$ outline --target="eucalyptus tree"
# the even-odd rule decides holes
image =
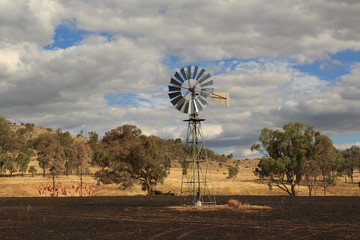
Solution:
[[[43,176],[45,176],[45,172],[47,168],[52,168],[52,175],[56,176],[61,173],[64,169],[65,154],[64,149],[54,134],[50,133],[45,133],[38,136],[34,141],[34,145],[38,152],[38,159],[39,165],[43,170]]]
[[[21,171],[22,175],[23,176],[27,169],[30,162],[30,157],[24,153],[22,152],[20,152],[17,157],[16,160],[16,161],[19,171]]]
[[[82,196],[83,175],[88,173],[90,172],[89,167],[91,160],[92,156],[92,152],[89,146],[86,144],[82,142],[78,142],[75,147],[72,153],[71,162],[71,164],[76,171],[77,174],[80,178],[80,195]]]
[[[319,168],[322,179],[322,184],[324,193],[324,197],[326,195],[326,191],[329,185],[333,185],[336,184],[336,178],[338,175],[338,169],[340,168],[343,161],[342,154],[334,146],[330,138],[324,135],[317,134],[315,138],[314,150],[314,154],[313,158],[314,158]]]
[[[345,174],[345,180],[347,176],[351,179],[351,183],[353,183],[353,181],[354,169],[360,165],[360,148],[357,146],[353,146],[350,148],[348,148],[343,151],[343,155],[344,159],[341,171]]]
[[[170,167],[170,159],[166,150],[166,141],[154,136],[150,136],[148,137],[141,134],[141,130],[135,126],[129,125],[124,125],[106,133],[102,140],[102,146],[104,151],[101,155],[101,160],[106,160],[102,166],[102,169],[95,173],[97,180],[105,184],[115,183],[124,189],[131,187],[135,181],[140,182],[144,190],[146,190],[149,194],[154,190],[158,183],[162,183],[165,178],[166,177]]]
[[[266,155],[261,158],[254,173],[261,178],[268,180],[269,187],[275,186],[286,192],[291,196],[296,196],[297,193],[296,188],[301,182],[303,174],[303,164],[306,158],[309,158],[314,140],[315,131],[313,127],[298,122],[285,124],[282,131],[278,129],[274,130],[266,128],[263,129],[259,138],[259,142],[251,147],[252,150],[257,150]]]

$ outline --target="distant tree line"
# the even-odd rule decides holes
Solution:
[[[259,151],[265,155],[260,160],[257,167],[254,172],[259,178],[267,180],[270,190],[274,185],[292,196],[297,196],[297,186],[303,185],[307,186],[309,196],[316,192],[317,188],[322,187],[325,196],[329,185],[335,185],[337,177],[342,176],[348,177],[352,183],[353,181],[354,168],[360,169],[360,148],[355,146],[342,151],[336,149],[328,136],[322,135],[319,131],[315,131],[313,126],[307,125],[297,122],[293,123],[284,124],[282,131],[278,129],[274,130],[266,128],[263,129],[259,138],[259,142],[253,145],[250,149]]]
[[[158,184],[163,182],[170,170],[172,160],[180,162],[184,162],[192,156],[192,147],[182,143],[180,139],[173,139],[165,140],[155,136],[145,136],[136,126],[124,125],[106,132],[101,140],[96,132],[89,132],[89,139],[83,138],[83,132],[76,137],[71,136],[69,132],[64,132],[60,129],[53,131],[49,129],[43,133],[36,136],[34,132],[34,124],[24,122],[15,132],[11,122],[0,116],[0,175],[8,171],[10,175],[18,171],[23,175],[27,171],[33,176],[37,173],[36,166],[29,166],[30,158],[36,159],[44,177],[50,175],[55,186],[56,176],[75,174],[79,176],[81,187],[84,175],[90,174],[89,166],[97,166],[99,170],[93,175],[99,183],[108,184],[114,183],[125,189],[130,187],[137,182],[141,184],[145,192],[152,193]],[[208,158],[217,161],[226,161],[226,155],[219,155],[208,149]]]

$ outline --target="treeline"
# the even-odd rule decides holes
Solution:
[[[192,157],[192,147],[181,143],[181,139],[173,139],[165,140],[155,136],[145,136],[136,126],[124,125],[106,132],[100,141],[97,132],[89,132],[89,140],[80,136],[74,137],[68,132],[64,132],[60,129],[54,131],[50,129],[38,135],[34,133],[36,127],[30,123],[24,124],[20,127],[14,129],[14,124],[0,116],[0,174],[6,174],[7,170],[10,175],[16,172],[36,174],[36,166],[29,166],[30,159],[36,159],[38,164],[42,171],[42,175],[51,174],[54,186],[56,176],[61,175],[78,174],[81,184],[83,175],[90,174],[89,166],[97,166],[99,170],[94,175],[98,182],[106,184],[114,183],[125,189],[131,186],[138,181],[146,192],[151,193],[156,187],[158,183],[162,183],[169,172],[171,165],[171,160],[181,162]],[[226,156],[219,155],[208,149],[208,158],[216,161],[226,161]]]
[[[251,149],[261,151],[265,156],[261,158],[254,172],[259,178],[267,180],[270,189],[275,186],[283,190],[292,196],[297,196],[297,186],[303,185],[307,186],[309,196],[316,192],[317,188],[322,187],[325,196],[328,186],[336,184],[336,179],[341,176],[345,176],[345,182],[348,177],[352,183],[353,181],[354,168],[360,169],[360,147],[354,146],[342,151],[335,148],[330,138],[315,130],[313,126],[307,125],[298,122],[285,124],[282,130],[273,130],[266,128],[263,129],[259,138],[259,142],[253,145]]]

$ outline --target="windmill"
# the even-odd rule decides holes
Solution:
[[[181,196],[185,196],[185,203],[191,203],[196,205],[209,204],[216,204],[215,194],[214,193],[209,165],[206,151],[204,138],[202,133],[201,122],[206,120],[199,117],[199,113],[210,101],[219,103],[228,106],[229,104],[229,92],[214,92],[213,81],[209,73],[203,68],[196,66],[189,66],[181,68],[170,80],[169,90],[168,94],[171,102],[177,110],[189,115],[189,118],[185,120],[188,124],[186,143],[192,146],[192,161],[185,161],[183,170],[181,186]]]

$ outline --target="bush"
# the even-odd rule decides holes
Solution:
[[[228,205],[233,208],[240,208],[245,206],[249,206],[250,205],[246,203],[244,204],[242,203],[237,200],[233,199],[231,199],[228,201]]]
[[[30,172],[33,178],[34,176],[37,171],[34,166],[30,166],[28,170],[29,174]]]
[[[227,177],[228,179],[235,178],[237,175],[239,171],[239,168],[236,166],[229,165],[228,168],[228,177]]]

